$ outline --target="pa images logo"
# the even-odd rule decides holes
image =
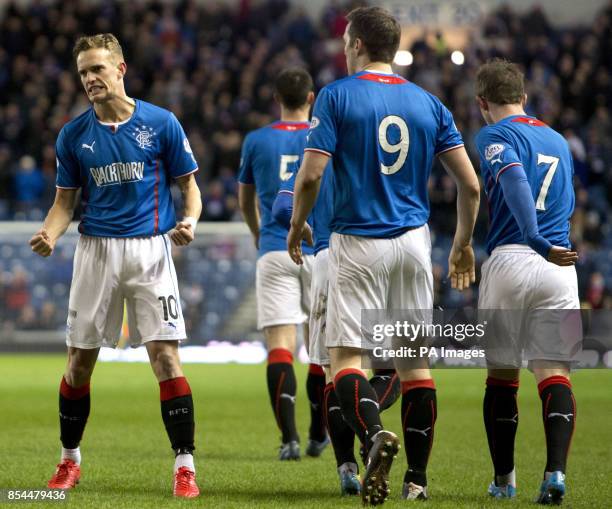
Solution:
[[[133,134],[141,149],[144,149],[153,146],[153,138],[156,133],[153,128],[142,125],[141,128],[135,127]]]

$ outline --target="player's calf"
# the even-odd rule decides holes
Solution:
[[[516,493],[516,484],[514,464],[514,447],[519,415],[517,401],[517,393],[519,385],[518,373],[509,373],[513,378],[499,378],[495,376],[489,376],[486,381],[486,387],[483,405],[483,415],[490,452],[494,467],[494,480],[489,487],[488,494],[496,498],[513,498]]]
[[[420,491],[417,495],[427,496],[426,488],[427,484],[426,471],[429,457],[433,443],[435,422],[437,417],[437,403],[435,386],[432,379],[421,379],[423,380],[402,381],[402,427],[408,467],[404,480],[404,491],[407,496],[416,490],[409,488],[411,484],[418,487]]]
[[[283,348],[273,348],[268,354],[267,377],[267,383],[271,403],[277,424],[282,434],[282,441],[280,459],[299,459],[299,438],[295,422],[295,407],[297,384],[293,364],[293,355],[290,351]],[[289,445],[294,441],[297,446]],[[297,450],[297,458],[294,457]],[[282,453],[285,449],[287,454]]]
[[[59,405],[60,435],[62,446],[60,462],[57,466],[54,474],[47,484],[49,488],[68,489],[75,487],[79,481],[81,473],[80,469],[81,455],[79,446],[90,412],[90,387],[89,382],[79,387],[73,387],[67,383],[66,378],[62,377],[59,394]]]
[[[199,492],[195,479],[195,467],[193,458],[195,425],[193,400],[190,387],[185,377],[178,377],[160,382],[160,395],[162,416],[166,430],[175,454],[173,494],[176,496],[190,498],[198,496]]]
[[[369,381],[376,393],[378,398],[379,408],[381,412],[393,405],[401,395],[401,384],[397,372],[393,369],[375,369],[373,375]]]
[[[546,435],[547,453],[547,459],[546,472],[565,471],[569,448],[575,425],[576,406],[569,379],[563,376],[552,376],[537,384],[542,404],[542,416]]]
[[[311,422],[309,430],[309,437],[306,455],[313,457],[319,457],[329,442],[325,425],[324,408],[325,374],[322,367],[316,364],[310,364],[306,383],[307,393],[310,405]]]

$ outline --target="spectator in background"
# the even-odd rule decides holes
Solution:
[[[14,175],[12,189],[15,202],[15,212],[24,214],[39,203],[37,202],[43,194],[48,185],[42,172],[36,165],[35,159],[29,155],[23,155],[20,159]]]

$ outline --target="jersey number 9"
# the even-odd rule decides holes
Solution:
[[[381,148],[386,152],[392,154],[399,152],[397,159],[392,165],[388,166],[381,162],[380,167],[380,171],[386,175],[392,175],[401,169],[405,162],[408,154],[409,146],[409,132],[407,124],[401,117],[393,115],[389,115],[382,120],[379,126],[378,133],[378,138]],[[389,143],[388,134],[388,128],[394,124],[399,129],[400,135],[399,141],[394,144]]]

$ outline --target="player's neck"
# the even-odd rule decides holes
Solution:
[[[132,115],[135,109],[135,103],[134,99],[124,96],[115,96],[114,98],[107,102],[100,104],[94,104],[94,110],[99,121],[106,123],[120,123],[129,119]]]
[[[309,115],[310,105],[306,108],[294,110],[286,109],[288,108],[281,107],[281,122],[309,122]]]
[[[489,110],[493,123],[496,123],[506,118],[511,116],[522,115],[526,114],[522,105],[518,104],[509,104],[507,105],[491,105]]]
[[[393,74],[393,70],[391,65],[387,63],[381,62],[366,62],[362,66],[358,66],[358,72],[365,71],[369,71],[382,73],[389,74]]]

